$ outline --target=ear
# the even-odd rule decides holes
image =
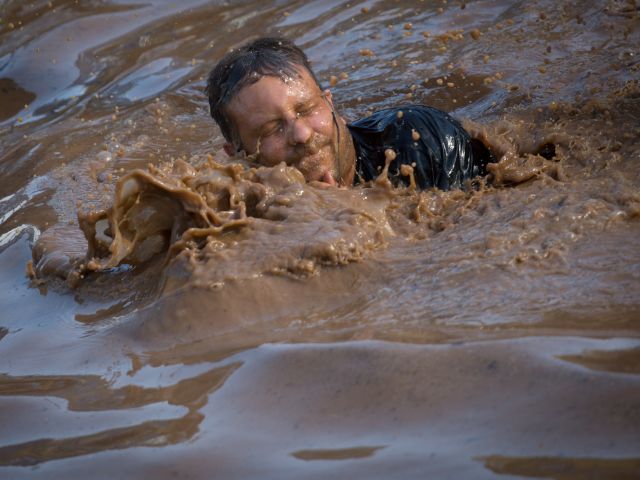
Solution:
[[[234,157],[236,154],[236,150],[232,143],[225,143],[223,147],[226,154],[230,157]]]
[[[323,94],[333,108],[333,103],[332,94],[330,90],[329,89],[325,89],[323,93]]]

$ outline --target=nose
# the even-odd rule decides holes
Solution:
[[[312,137],[313,133],[313,129],[309,126],[305,118],[296,117],[292,120],[292,124],[290,128],[290,132],[289,136],[291,145],[305,144],[309,142]]]

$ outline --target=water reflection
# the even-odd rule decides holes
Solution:
[[[59,439],[43,438],[22,443],[0,446],[0,465],[32,465],[47,461],[109,450],[128,448],[136,446],[160,446],[183,442],[197,433],[199,425],[204,417],[198,410],[207,403],[208,396],[223,385],[225,381],[241,364],[231,363],[167,386],[150,388],[134,385],[112,388],[111,382],[97,376],[34,376],[14,377],[0,374],[0,397],[15,397],[18,403],[21,396],[56,397],[66,399],[68,412],[111,412],[107,420],[92,414],[88,420],[93,424],[133,423],[131,426],[105,429],[88,435],[70,436],[71,432],[84,422],[82,417],[75,419],[69,415],[60,416],[46,415],[48,427],[64,430],[64,438]],[[16,414],[11,419],[5,418],[3,427],[18,430],[24,421],[25,409],[17,409]],[[183,412],[170,409],[141,408],[152,406],[160,402],[183,407],[188,411],[178,418],[162,419],[157,417],[172,416]],[[8,409],[17,404],[13,402],[3,408]],[[112,412],[122,410],[122,414],[116,416]]]
[[[135,1],[124,4],[105,4],[101,2],[48,2],[42,1],[20,7],[9,6],[2,9],[4,24],[11,25],[16,34],[9,35],[5,32],[0,54],[6,53],[6,59],[0,67],[0,77],[5,77],[2,86],[2,92],[12,93],[12,101],[2,101],[3,110],[0,114],[0,127],[3,122],[21,123],[45,119],[58,122],[61,113],[84,101],[86,96],[94,93],[99,86],[107,83],[128,65],[141,52],[131,51],[128,43],[112,45],[113,39],[125,35],[157,20],[203,3],[202,0],[192,0],[178,4],[160,2],[156,5],[151,5],[147,2]],[[96,55],[110,43],[115,54],[122,47],[122,55]],[[14,118],[26,103],[29,107],[23,118],[18,121]]]
[[[162,92],[169,89],[173,85],[191,72],[191,68],[186,67],[182,68],[176,68],[175,61],[171,58],[159,58],[139,68],[138,68],[130,74],[121,79],[112,87],[104,92],[108,95],[111,94],[120,98],[124,98],[130,101],[143,100],[153,98]]]

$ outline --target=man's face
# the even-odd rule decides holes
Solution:
[[[307,181],[323,181],[329,183],[334,183],[341,178],[336,165],[337,147],[337,127],[333,117],[331,96],[328,91],[322,92],[306,69],[298,68],[299,77],[289,78],[284,81],[276,77],[264,76],[256,82],[241,89],[226,107],[226,112],[234,127],[244,149],[247,154],[258,153],[258,161],[264,166],[273,166],[283,162],[299,169]]]

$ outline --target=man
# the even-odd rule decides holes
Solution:
[[[388,175],[394,184],[410,184],[411,174],[419,187],[447,189],[463,186],[464,181],[485,173],[486,162],[493,160],[490,153],[479,141],[472,140],[459,123],[445,113],[430,107],[418,105],[382,110],[367,118],[348,124],[336,113],[330,91],[321,89],[304,52],[288,40],[281,38],[260,38],[226,55],[209,74],[207,89],[211,113],[226,140],[225,151],[231,156],[241,153],[254,156],[261,165],[272,166],[284,162],[299,169],[308,182],[317,181],[332,185],[347,185],[376,178],[388,166]]]

